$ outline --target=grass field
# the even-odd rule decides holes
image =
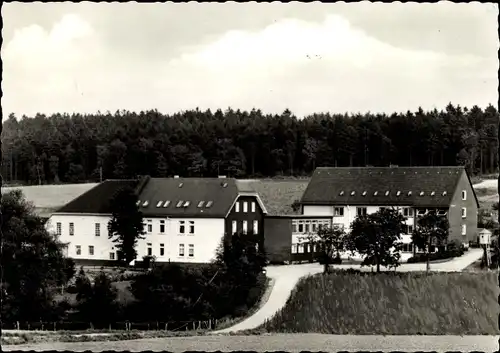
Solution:
[[[299,333],[410,335],[418,334],[433,335],[498,335],[498,282],[496,273],[434,273],[427,275],[423,273],[412,273],[356,274],[341,272],[335,272],[328,275],[317,275],[303,279],[295,289],[284,308],[273,318],[257,330],[266,332]]]

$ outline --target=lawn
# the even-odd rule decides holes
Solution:
[[[256,330],[262,332],[345,334],[413,335],[417,334],[434,335],[498,335],[498,304],[497,299],[499,292],[497,275],[491,272],[473,273],[402,273],[362,274],[337,271],[327,275],[315,275],[301,280],[283,309],[274,317]]]

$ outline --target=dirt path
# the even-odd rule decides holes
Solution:
[[[174,352],[195,351],[255,351],[259,352],[272,351],[288,351],[292,352],[309,351],[382,351],[386,352],[399,351],[435,351],[439,352],[454,351],[475,351],[492,352],[498,350],[498,342],[499,336],[363,336],[308,334],[272,334],[274,335],[250,336],[212,336],[167,338],[106,342],[48,343],[32,345],[10,345],[2,347],[3,351],[24,350],[88,351],[98,352],[112,350],[119,350],[136,352],[141,351],[170,351]]]

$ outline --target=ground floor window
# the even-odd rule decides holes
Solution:
[[[411,243],[404,243],[406,244],[402,244],[402,248],[401,251],[404,252],[412,252],[413,250],[413,244]]]
[[[298,253],[304,253],[304,244],[299,244],[298,247]]]
[[[292,244],[291,249],[291,253],[293,254],[297,253],[297,244]]]

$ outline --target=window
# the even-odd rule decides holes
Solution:
[[[168,200],[164,203],[163,207],[165,208],[169,206],[170,205],[170,201]]]
[[[95,236],[100,236],[100,223],[95,223]]]
[[[110,252],[109,255],[110,260],[115,260],[115,253],[114,252]]]
[[[235,212],[239,212],[240,210],[239,206],[239,202],[237,201],[235,205]]]
[[[188,207],[190,205],[190,201],[185,201],[184,205],[182,206],[184,207]]]
[[[368,191],[363,191],[362,196],[366,196],[367,192]]]
[[[306,221],[305,226],[305,233],[309,233],[310,229],[310,226],[309,221]]]
[[[59,237],[62,233],[62,226],[61,222],[57,222],[56,225],[56,233]]]
[[[255,220],[253,222],[253,234],[258,234],[258,222],[259,221]]]
[[[72,223],[69,223],[69,234],[70,236],[74,236],[74,223],[70,222]]]
[[[462,235],[466,235],[467,234],[466,225],[464,224],[462,224]]]
[[[292,233],[297,233],[298,228],[297,225],[297,221],[292,221]]]
[[[357,216],[366,216],[367,214],[367,208],[365,207],[357,207],[356,212],[357,210]]]
[[[317,230],[317,221],[313,221],[312,224],[312,232],[316,232]]]
[[[204,201],[200,201],[198,204],[198,208],[199,208],[203,207]]]
[[[179,255],[180,257],[184,257],[184,251],[185,249],[184,244],[179,244]]]
[[[397,191],[397,194],[395,195],[400,196],[401,192],[402,191]]]
[[[402,230],[403,232],[403,234],[412,234],[413,232],[413,225],[404,225]]]
[[[462,200],[465,201],[467,196],[466,190],[462,190]]]
[[[243,212],[246,213],[248,212],[248,202],[243,202]]]
[[[413,217],[413,209],[411,208],[404,208],[403,211],[403,215],[406,217]]]
[[[344,216],[344,207],[335,207],[334,210],[334,216],[340,217]]]
[[[189,234],[194,234],[195,232],[195,228],[194,221],[189,221]]]
[[[340,191],[340,194],[338,195],[343,196],[344,195],[344,191]]]
[[[418,209],[417,212],[417,216],[424,216],[426,213],[426,209]]]
[[[80,245],[76,245],[76,255],[81,255],[81,247]]]
[[[147,255],[150,256],[152,255],[152,245],[151,243],[147,243]]]
[[[189,244],[189,250],[188,248],[189,254],[188,252],[189,257],[194,257],[194,244]]]
[[[147,220],[147,231],[148,233],[152,233],[153,229],[152,231],[152,220]]]
[[[298,244],[298,253],[304,253],[304,244]]]
[[[210,208],[212,206],[213,202],[214,201],[208,201],[205,207],[208,208]]]
[[[180,208],[182,206],[183,202],[181,199],[179,202],[178,200],[178,203],[176,205],[177,208]]]
[[[292,244],[291,249],[291,253],[293,254],[297,253],[297,246],[296,244]]]
[[[185,232],[185,221],[179,221],[179,232],[180,234],[184,234]]]
[[[234,221],[233,219],[232,224],[232,229],[231,234],[235,234],[237,231],[237,221]]]
[[[351,194],[351,196],[354,196],[355,195],[355,191],[352,191]]]
[[[164,256],[164,244],[160,244],[160,256]]]
[[[375,191],[374,194],[374,196],[377,196],[378,192],[379,191]]]
[[[157,206],[156,204],[157,209],[159,207],[161,207],[161,206],[163,202],[164,201],[158,201]]]
[[[145,201],[142,206],[145,207],[147,207],[149,203],[148,201]]]
[[[94,246],[90,246],[88,247],[89,255],[94,255]]]
[[[301,222],[299,222],[298,227],[298,231],[299,233],[303,233],[304,231],[304,224]]]
[[[245,220],[244,222],[243,220],[243,234],[247,234],[247,223],[249,223]]]
[[[164,220],[160,220],[160,233],[165,233],[165,222]]]
[[[340,223],[334,223],[333,226],[333,228],[337,228],[344,229],[344,224]]]
[[[466,218],[466,213],[467,209],[464,207],[463,206],[461,210],[462,218]]]
[[[386,191],[385,196],[388,196],[390,192],[388,191]]]
[[[252,202],[251,207],[251,212],[256,212],[256,203],[254,202]]]

